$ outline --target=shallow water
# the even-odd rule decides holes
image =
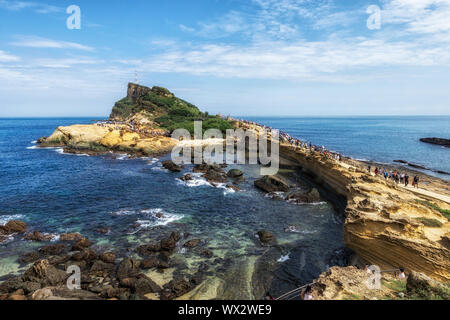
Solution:
[[[157,240],[175,230],[191,233],[191,238],[202,239],[202,246],[213,251],[214,259],[202,258],[200,247],[192,250],[179,248],[173,259],[176,266],[175,275],[193,274],[203,262],[209,264],[208,282],[202,286],[203,293],[196,297],[213,298],[216,293],[219,298],[244,299],[262,298],[257,294],[265,294],[253,288],[263,286],[264,281],[271,283],[271,292],[274,296],[309,282],[330,266],[339,262],[343,247],[342,232],[343,223],[329,203],[301,206],[270,199],[253,187],[253,180],[259,177],[259,168],[250,166],[240,167],[245,173],[247,180],[242,186],[243,192],[233,192],[222,187],[214,188],[197,176],[194,182],[184,183],[177,179],[183,174],[169,173],[161,167],[161,159],[130,159],[124,156],[110,155],[93,157],[62,154],[58,149],[34,149],[32,142],[41,136],[50,135],[57,126],[78,123],[91,123],[88,119],[41,119],[37,120],[0,120],[0,180],[6,182],[0,185],[2,204],[0,208],[0,222],[18,218],[27,222],[30,229],[55,234],[66,232],[79,232],[95,242],[98,248],[116,250],[121,256],[132,255],[130,250],[150,241]],[[0,277],[21,271],[16,261],[19,254],[38,248],[39,244],[23,241],[17,236],[11,241],[0,245]],[[271,249],[260,246],[256,234],[261,229],[271,230],[277,237],[279,245]],[[110,227],[112,232],[101,236],[95,231],[100,228]],[[289,225],[296,226],[296,232],[287,233],[283,230]],[[272,269],[275,275],[274,281],[264,280]],[[164,218],[158,218],[157,214],[163,214]],[[271,266],[270,270],[264,267],[266,264]],[[187,166],[186,173],[192,169]]]

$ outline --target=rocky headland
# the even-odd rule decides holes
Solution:
[[[450,283],[450,193],[448,182],[422,174],[420,189],[406,188],[367,171],[367,164],[348,158],[336,160],[320,152],[282,142],[280,146],[280,166],[299,173],[312,184],[309,190],[300,190],[289,183],[289,175],[264,176],[254,182],[255,187],[275,198],[296,203],[314,203],[324,199],[332,203],[345,220],[344,229],[345,245],[356,253],[360,262],[379,266],[383,271],[403,267],[412,277],[407,283],[421,278],[429,289],[437,282]],[[201,246],[201,241],[176,232],[134,249],[141,259],[117,258],[114,252],[98,252],[92,249],[93,243],[78,234],[61,235],[58,244],[49,244],[22,257],[23,263],[34,263],[22,276],[9,279],[0,284],[0,299],[22,300],[27,299],[153,299],[202,298],[203,277],[209,266],[204,266],[188,278],[178,278],[162,285],[157,284],[145,271],[151,269],[162,273],[170,267],[170,258],[177,246],[201,250],[200,254],[214,259],[210,250]],[[246,124],[232,122],[201,112],[194,106],[176,97],[166,89],[158,87],[150,88],[129,83],[127,97],[116,103],[109,120],[91,125],[78,125],[57,128],[52,135],[39,140],[39,147],[62,147],[67,152],[95,155],[110,152],[125,153],[137,156],[154,156],[169,153],[178,142],[170,137],[170,132],[179,127],[192,131],[193,120],[204,120],[204,126],[225,129],[239,126],[252,130]],[[367,292],[361,287],[367,275],[362,269],[349,268],[332,268],[315,282],[314,289],[319,299],[344,299],[354,296],[365,299],[399,296],[394,290],[386,290],[378,294]],[[239,191],[239,185],[245,178],[239,170],[225,171],[223,166],[202,164],[193,167],[193,173],[200,173],[212,185],[226,184],[227,188]],[[49,237],[35,230],[26,235],[26,225],[19,221],[12,221],[0,228],[0,241],[12,234],[21,234],[28,241],[49,242]],[[67,266],[76,264],[84,271],[80,290],[70,291],[65,287]],[[277,240],[269,230],[255,230],[262,246],[272,247]],[[168,160],[162,166],[172,172],[179,173],[183,168]],[[263,286],[252,293],[256,299],[263,298],[267,287]],[[183,181],[191,181],[192,173],[178,177]],[[395,281],[386,276],[386,282]]]

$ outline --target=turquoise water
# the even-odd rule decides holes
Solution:
[[[342,117],[328,118],[324,117],[308,118],[247,118],[251,120],[274,127],[289,133],[294,137],[311,142],[316,145],[325,146],[329,149],[359,159],[390,163],[394,160],[405,160],[411,163],[419,164],[431,169],[450,172],[450,148],[426,144],[419,141],[420,138],[437,137],[450,139],[450,116],[411,116],[409,117]],[[448,180],[450,179],[450,175],[443,175],[427,171],[427,173]]]
[[[243,191],[234,193],[221,188],[213,188],[198,177],[193,185],[187,185],[176,179],[182,175],[167,172],[161,168],[161,159],[130,159],[125,156],[109,155],[94,157],[62,154],[60,149],[37,149],[33,142],[40,137],[50,135],[58,126],[85,123],[91,123],[91,119],[0,119],[0,192],[1,196],[0,225],[12,219],[25,220],[29,226],[29,231],[36,230],[56,235],[65,232],[79,232],[95,242],[98,249],[115,251],[121,256],[130,256],[138,245],[159,239],[173,231],[188,232],[203,241],[203,247],[211,249],[215,253],[212,259],[201,257],[199,250],[179,250],[172,260],[175,275],[193,274],[203,262],[211,267],[207,275],[213,286],[220,283],[219,297],[251,299],[255,297],[251,291],[267,273],[275,277],[269,285],[274,296],[309,282],[330,266],[342,262],[342,220],[328,203],[304,206],[295,205],[270,199],[253,187],[253,181],[260,176],[258,168],[248,166],[242,167],[248,180],[242,185]],[[27,267],[17,264],[17,256],[44,245],[23,241],[21,236],[16,236],[0,246],[0,279],[22,271]],[[261,229],[270,230],[278,237],[279,246],[269,249],[260,246],[255,234]],[[100,226],[112,229],[108,235],[102,235],[95,232]],[[299,233],[285,233],[284,228],[290,225],[296,226]],[[253,278],[253,270],[259,270],[260,277]],[[157,213],[164,213],[165,219],[157,219]],[[270,270],[264,267],[264,262],[272,266]],[[192,170],[188,166],[184,172]]]

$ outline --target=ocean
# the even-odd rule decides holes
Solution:
[[[331,117],[281,118],[247,117],[247,119],[279,129],[288,133],[294,137],[326,148],[360,160],[366,160],[392,164],[394,160],[403,160],[424,166],[430,169],[450,172],[450,148],[428,144],[420,142],[420,138],[436,137],[450,139],[450,116],[392,116],[388,117]],[[450,175],[444,175],[427,170],[425,173],[450,181]]]
[[[58,126],[93,123],[90,118],[74,119],[0,119],[0,192],[1,196],[0,225],[15,218],[27,222],[29,231],[37,230],[53,235],[56,242],[60,233],[79,232],[94,242],[97,249],[114,251],[121,257],[130,256],[137,257],[134,250],[137,246],[157,240],[173,231],[187,232],[202,241],[202,247],[212,250],[214,258],[202,257],[198,250],[178,249],[172,260],[173,267],[166,272],[175,277],[193,274],[205,263],[209,268],[204,298],[215,298],[214,292],[218,292],[218,298],[239,299],[258,298],[253,288],[262,287],[268,273],[275,275],[270,284],[270,293],[275,296],[310,282],[331,266],[345,264],[345,246],[343,242],[343,217],[338,214],[330,203],[322,202],[311,205],[298,205],[271,199],[253,187],[253,181],[259,177],[259,168],[252,166],[228,166],[244,170],[246,179],[241,192],[233,192],[222,187],[214,188],[197,175],[193,182],[185,183],[178,179],[182,174],[169,173],[160,166],[165,158],[131,159],[125,155],[84,156],[63,154],[60,148],[38,149],[35,142],[40,137],[50,135]],[[298,137],[357,158],[389,162],[395,159],[403,159],[450,172],[450,150],[417,142],[418,138],[431,136],[450,137],[449,117],[430,118],[255,118],[251,119],[280,129]],[[0,245],[0,281],[23,272],[29,266],[18,263],[19,255],[38,249],[42,244],[25,241],[19,236],[15,236]],[[255,234],[260,230],[270,230],[278,238],[278,245],[272,248],[261,247]],[[296,226],[296,233],[285,233],[286,226]],[[109,234],[98,234],[98,228],[110,228]],[[150,270],[149,277],[162,278],[161,274]],[[192,171],[188,165],[183,173]],[[162,213],[165,218],[156,217]]]

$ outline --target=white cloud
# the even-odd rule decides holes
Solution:
[[[3,8],[7,10],[14,11],[18,11],[28,9],[32,10],[37,13],[44,14],[59,12],[61,12],[64,10],[62,8],[55,6],[41,3],[22,1],[18,1],[0,0],[0,8]]]
[[[72,42],[60,41],[43,38],[35,37],[26,37],[14,42],[10,45],[16,46],[33,48],[37,48],[70,49],[88,51],[93,51],[95,50],[91,47],[76,43]]]
[[[20,60],[20,58],[16,56],[12,55],[0,50],[0,62],[15,62]]]

